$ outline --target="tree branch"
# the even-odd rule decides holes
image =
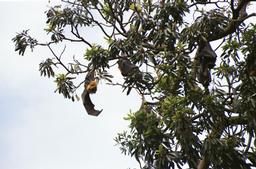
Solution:
[[[239,117],[231,117],[227,119],[227,123],[226,126],[230,126],[241,125],[246,125],[248,122],[249,121],[245,118],[241,117],[237,116]]]
[[[78,29],[78,25],[71,25],[71,33],[79,39],[80,40],[75,40],[69,39],[65,37],[66,40],[71,40],[69,41],[73,42],[71,41],[76,42],[74,41],[79,42],[83,42],[89,46],[90,47],[92,47],[92,45],[82,37],[80,35]],[[74,28],[75,30],[77,32],[74,32]]]
[[[250,17],[255,16],[256,16],[256,14],[255,13],[248,15],[246,13],[246,8],[248,4],[251,1],[247,0],[240,0],[238,5],[236,9],[234,9],[234,2],[231,2],[231,8],[233,16],[229,24],[225,30],[221,33],[219,34],[214,34],[207,40],[212,41],[214,41],[225,37],[226,36],[231,34],[235,32],[239,25],[244,21]]]
[[[248,152],[251,146],[252,139],[253,137],[253,135],[250,131],[249,136],[249,137],[248,141],[247,146],[243,154],[245,154],[245,156]]]
[[[108,5],[109,5],[112,17],[116,20],[119,25],[121,30],[118,29],[115,24],[113,25],[121,35],[126,36],[126,32],[125,28],[124,28],[122,23],[119,18],[115,15],[115,12],[113,8],[112,9],[112,5],[109,0],[107,0]]]
[[[197,169],[207,169],[209,165],[208,163],[209,163],[205,156],[202,158],[203,159],[199,161],[199,165],[198,163]]]
[[[92,21],[97,25],[98,25],[101,30],[105,35],[106,36],[109,38],[112,36],[109,35],[108,34],[105,30],[102,25],[102,23],[100,23],[96,20],[94,18],[90,11],[86,8],[86,9],[88,13],[91,17]]]
[[[57,60],[62,67],[69,73],[72,73],[60,59],[61,58],[57,56],[50,46],[51,45],[47,45],[47,46],[50,50],[51,52]]]

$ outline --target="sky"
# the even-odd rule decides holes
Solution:
[[[39,63],[48,57],[52,57],[51,53],[46,49],[42,48],[35,49],[34,52],[26,51],[25,56],[19,56],[17,52],[14,52],[14,45],[11,40],[17,33],[25,29],[30,29],[30,33],[39,39],[46,40],[46,34],[43,30],[45,27],[45,11],[49,5],[47,0],[33,0],[28,1],[20,0],[11,0],[6,1],[0,0],[0,45],[1,49],[0,58],[0,79],[1,77],[0,89],[0,168],[7,169],[113,169],[119,169],[138,168],[137,162],[133,158],[123,155],[116,144],[114,139],[117,133],[127,129],[128,123],[122,118],[130,111],[136,111],[140,105],[140,98],[134,92],[128,96],[119,88],[111,86],[106,86],[103,81],[99,85],[99,90],[92,98],[97,108],[104,111],[97,117],[88,116],[85,111],[81,101],[77,102],[72,102],[63,98],[63,96],[53,92],[56,86],[52,79],[41,77],[39,71]],[[80,46],[73,46],[65,54],[66,58],[73,55],[82,55],[85,49]],[[92,30],[88,30],[87,39],[94,39],[102,36],[99,34],[92,34]],[[55,47],[56,52],[63,50],[63,47]],[[51,1],[51,3],[56,3],[56,1]]]

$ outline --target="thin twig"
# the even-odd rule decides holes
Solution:
[[[245,154],[245,156],[248,152],[251,146],[252,138],[253,137],[252,133],[249,133],[249,137],[248,141],[247,146],[243,154]]]
[[[50,46],[51,45],[47,45],[48,49],[49,48],[51,52],[58,61],[59,63],[68,73],[72,73],[60,59],[55,53]]]
[[[59,60],[61,60],[61,58],[65,51],[66,47],[66,45],[65,45],[62,52],[61,53],[59,57]]]

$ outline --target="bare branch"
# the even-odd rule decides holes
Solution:
[[[248,15],[246,13],[246,7],[248,6],[249,0],[240,0],[238,5],[236,9],[234,9],[234,2],[231,2],[231,7],[233,16],[230,22],[227,27],[223,32],[219,34],[215,34],[207,39],[210,41],[212,41],[220,39],[235,32],[239,25],[247,19],[251,17],[256,16],[256,14],[255,13]]]
[[[105,30],[102,25],[103,25],[103,24],[94,19],[94,18],[90,11],[86,8],[86,9],[90,16],[92,20],[101,30],[105,35],[106,36],[109,38],[112,36],[109,35],[108,34]],[[107,26],[110,27],[112,26]]]
[[[245,150],[243,154],[245,154],[245,156],[248,152],[251,146],[252,139],[253,137],[253,135],[250,131],[249,136],[249,137],[247,145]]]
[[[58,61],[61,66],[69,73],[72,73],[60,59],[60,57],[58,57],[50,46],[51,45],[47,45],[47,46],[50,50],[53,55]]]

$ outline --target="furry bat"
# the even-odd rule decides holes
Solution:
[[[211,82],[211,74],[210,72],[212,68],[214,68],[217,56],[215,52],[211,47],[209,42],[204,41],[200,43],[196,54],[196,58],[197,58],[199,62],[198,79],[201,84],[203,84],[204,87],[208,87],[210,82]]]
[[[121,72],[121,73],[124,77],[128,76],[131,71],[136,68],[138,68],[133,64],[132,64],[130,60],[126,58],[121,58],[123,59],[119,59],[117,63],[118,63],[118,67]]]
[[[88,114],[93,116],[97,116],[103,111],[101,110],[95,110],[95,106],[92,102],[90,98],[90,94],[92,93],[96,93],[97,89],[98,80],[95,77],[95,72],[93,71],[90,72],[89,71],[85,79],[85,81],[84,90],[81,96],[82,98],[83,104]]]

